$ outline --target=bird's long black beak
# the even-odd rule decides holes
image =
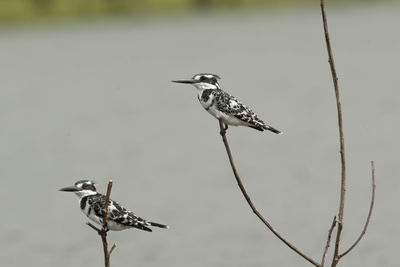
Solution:
[[[189,79],[187,80],[174,80],[171,82],[180,83],[189,84],[193,84],[197,82],[199,82],[193,79]]]
[[[68,186],[70,187],[65,187],[58,190],[60,191],[71,192],[75,192],[80,190],[78,187],[74,186]]]

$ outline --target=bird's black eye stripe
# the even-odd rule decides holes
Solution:
[[[88,184],[83,184],[82,187],[84,189],[89,189],[90,187],[90,185]]]
[[[201,76],[199,80],[201,82],[209,83],[211,84],[215,84],[217,83],[217,79],[215,77],[211,77]]]
[[[82,189],[96,191],[96,189],[94,185],[92,184],[91,184],[86,183],[82,185]]]

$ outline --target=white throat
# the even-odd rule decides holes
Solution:
[[[201,82],[199,83],[192,84],[199,90],[202,91],[208,89],[220,89],[219,85],[218,83],[214,85],[214,84],[207,83]]]
[[[83,191],[79,191],[75,192],[75,193],[79,199],[83,199],[81,198],[92,195],[96,195],[97,193],[97,192],[90,190],[81,190]]]

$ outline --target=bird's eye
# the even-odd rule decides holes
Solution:
[[[92,185],[90,184],[83,184],[82,187],[82,189],[91,189]]]

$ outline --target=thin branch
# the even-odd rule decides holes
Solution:
[[[104,228],[101,231],[101,236],[103,247],[104,257],[105,263],[105,267],[110,267],[109,259],[108,248],[107,237],[107,233]]]
[[[87,222],[87,225],[91,227],[93,229],[98,232],[98,233],[101,237],[102,241],[104,256],[105,267],[110,267],[110,265],[109,261],[110,255],[115,248],[116,246],[114,243],[112,247],[109,252],[108,250],[107,233],[108,229],[107,226],[107,222],[108,206],[111,192],[112,184],[112,180],[110,180],[108,184],[107,192],[106,194],[105,205],[102,210],[103,214],[103,222],[102,229],[100,229],[95,226],[89,222]]]
[[[102,233],[101,238],[102,236],[104,254],[105,262],[105,267],[109,267],[110,266],[109,261],[110,254],[108,250],[107,235],[107,222],[108,208],[111,191],[112,185],[112,180],[110,180],[108,184],[106,196],[105,200],[105,204],[103,210],[103,226]]]
[[[375,199],[375,190],[376,186],[375,181],[375,166],[374,161],[371,161],[372,182],[372,189],[370,206],[367,218],[363,229],[360,235],[356,240],[346,251],[339,255],[339,259],[341,258],[350,252],[359,242],[363,237],[365,234],[369,224],[371,217]]]
[[[336,216],[334,216],[333,221],[330,228],[328,232],[328,236],[324,251],[322,259],[321,264],[320,266],[322,267],[324,266],[327,255],[328,249],[330,245],[331,237],[333,231],[336,225]]]
[[[103,228],[106,229],[107,229],[107,222],[108,208],[111,191],[112,185],[112,180],[110,180],[108,184],[106,196],[105,201],[105,207],[104,205],[102,212],[103,210]]]
[[[89,222],[85,223],[90,227],[96,231],[100,234],[101,229],[98,228]]]
[[[222,120],[219,120],[220,131],[228,156],[233,172],[239,187],[242,193],[250,207],[257,217],[271,230],[273,234],[294,251],[308,261],[317,267],[321,266],[317,262],[308,256],[297,248],[276,231],[272,226],[262,215],[256,208],[252,202],[239,176],[236,169],[232,156],[228,142],[226,136],[226,134]]]
[[[116,243],[115,245],[114,243],[110,250],[108,254],[111,255],[111,254],[116,247]]]
[[[343,226],[343,218],[345,202],[346,180],[346,170],[345,153],[344,140],[343,127],[342,112],[340,100],[338,80],[331,46],[329,34],[326,14],[324,4],[324,0],[321,0],[320,2],[323,24],[324,31],[327,50],[328,51],[329,63],[331,71],[336,99],[338,116],[338,120],[340,140],[341,167],[341,180],[340,201],[338,215],[338,227],[335,244],[334,258],[332,263],[332,267],[336,266],[339,259],[339,247],[341,239],[341,235]]]

